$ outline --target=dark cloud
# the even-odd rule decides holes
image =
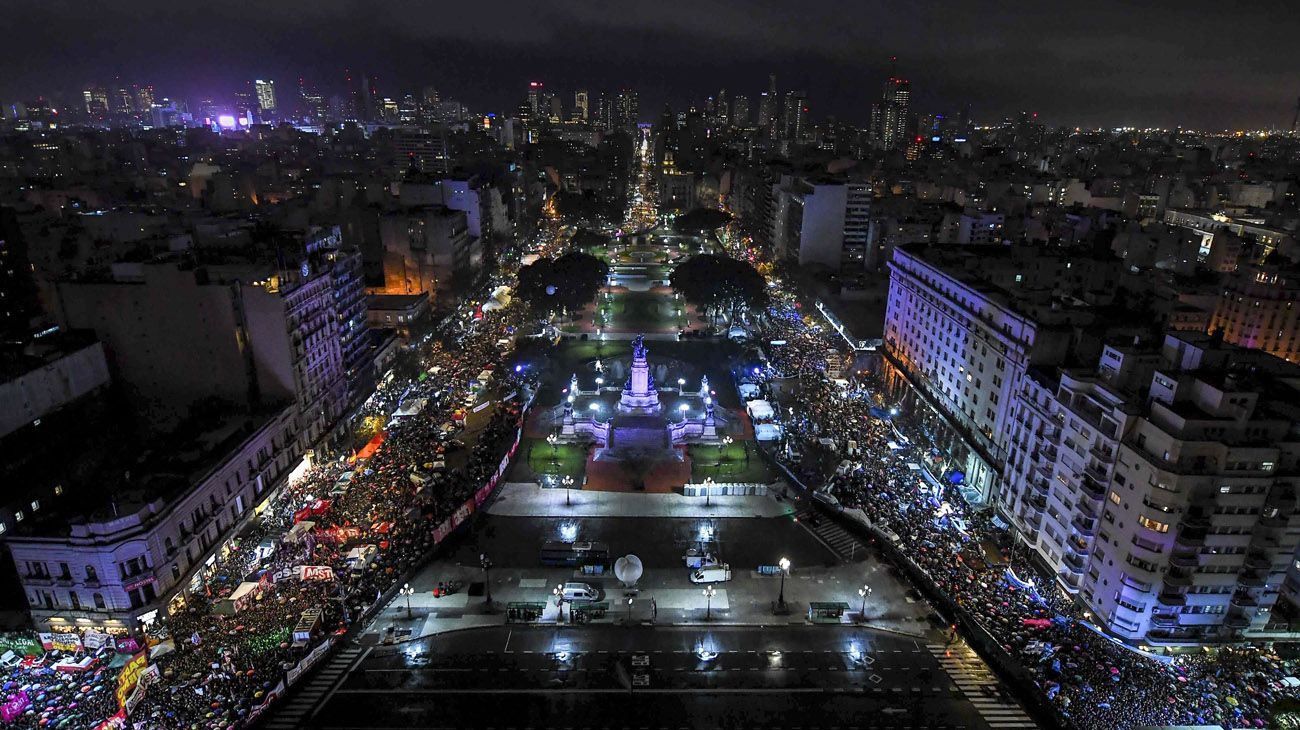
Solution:
[[[695,99],[723,87],[755,97],[766,85],[766,73],[776,72],[780,88],[807,90],[815,112],[862,122],[893,54],[912,81],[918,110],[945,112],[971,104],[977,119],[993,120],[1027,108],[1051,123],[1088,125],[1147,124],[1217,127],[1287,125],[1300,87],[1300,16],[1285,2],[1224,3],[1199,1],[1005,3],[988,0],[960,3],[668,0],[641,3],[535,2],[516,0],[453,4],[423,0],[185,3],[142,0],[90,3],[84,0],[4,1],[0,43],[0,99],[72,90],[89,81],[110,82],[115,77],[154,85],[159,93],[187,97],[229,91],[249,78],[271,76],[287,88],[301,75],[328,89],[341,86],[344,66],[378,74],[381,92],[391,96],[429,84],[480,109],[502,109],[516,104],[527,80],[538,79],[559,90],[638,87],[647,117],[660,105]]]

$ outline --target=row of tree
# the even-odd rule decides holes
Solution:
[[[516,294],[526,302],[539,314],[551,314],[576,311],[592,301],[606,281],[609,271],[608,265],[601,259],[582,252],[568,252],[556,258],[542,258],[519,270]]]
[[[761,311],[767,306],[769,299],[766,283],[762,275],[747,263],[730,257],[704,253],[687,259],[676,266],[670,276],[670,285],[688,301],[713,316],[728,313],[733,321],[740,310]]]

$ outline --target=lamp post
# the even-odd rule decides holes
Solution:
[[[562,484],[566,490],[566,506],[571,506],[570,494],[570,490],[574,480],[571,475],[565,475],[562,480]]]
[[[551,465],[553,469],[557,462],[556,457],[556,451],[558,440],[558,436],[554,433],[552,433],[547,436],[546,441],[551,447]]]
[[[564,623],[563,600],[563,584],[558,584],[552,592],[556,599],[558,612],[557,623]]]
[[[706,477],[703,482],[706,492],[706,507],[711,507],[711,494],[712,488],[715,482],[712,477]]]
[[[490,607],[492,603],[491,587],[490,580],[490,570],[493,564],[487,553],[480,553],[480,564],[484,572],[485,592],[485,604]]]
[[[716,595],[716,590],[714,586],[710,585],[702,590],[702,594],[706,599],[706,620],[711,620],[711,600],[714,595]]]
[[[719,444],[718,453],[718,462],[717,466],[720,468],[725,448],[733,443],[734,439],[728,435],[723,437],[723,438]]]
[[[786,557],[781,557],[778,562],[781,574],[781,579],[778,600],[778,609],[785,609],[784,588],[785,579],[791,565],[790,561]]]
[[[862,599],[862,602],[860,614],[862,622],[866,620],[865,612],[866,600],[868,596],[873,592],[870,586],[865,584],[857,590]]]
[[[414,589],[407,582],[398,592],[405,597],[408,616],[408,619],[413,618],[412,610],[410,600],[411,595],[414,593]]]

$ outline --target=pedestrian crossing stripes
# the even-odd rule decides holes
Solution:
[[[968,701],[974,706],[981,717],[990,728],[1034,728],[1039,727],[1012,698],[1004,696],[1001,682],[975,652],[962,642],[949,645],[937,644],[926,644],[927,650],[933,655]]]
[[[818,517],[810,510],[803,510],[796,515],[797,521],[837,556],[842,560],[853,562],[865,559],[867,555],[866,548],[857,538],[837,524],[823,517]]]
[[[305,721],[313,710],[345,675],[364,650],[358,647],[346,646],[340,650],[316,672],[309,675],[307,682],[289,696],[262,726],[268,730],[285,730],[306,727]]]

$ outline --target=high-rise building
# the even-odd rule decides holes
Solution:
[[[299,90],[304,116],[313,123],[322,123],[330,117],[328,102],[324,95],[315,89],[307,86],[304,80],[300,78],[299,83]]]
[[[817,178],[808,178],[786,175],[772,189],[772,218],[770,238],[774,255],[803,265],[816,265],[847,273],[861,272],[865,268],[872,196],[870,186],[861,181],[828,176]]]
[[[811,133],[806,95],[801,91],[788,91],[785,98],[781,128],[781,138],[796,141],[802,141],[807,139]]]
[[[104,88],[96,85],[84,87],[82,94],[84,109],[88,120],[101,122],[107,120],[110,112],[108,93]]]
[[[256,79],[253,83],[259,115],[259,119],[264,121],[273,117],[278,109],[275,90],[275,82],[271,80]]]
[[[718,126],[724,128],[728,126],[729,122],[731,109],[730,109],[727,90],[723,87],[716,98],[716,100],[712,122]]]
[[[1208,334],[1179,332],[1148,342],[1130,339],[1105,344],[1094,368],[1032,369],[1020,377],[1007,436],[1008,451],[1003,506],[1019,537],[1055,571],[1058,585],[1079,598],[1107,631],[1131,642],[1189,642],[1235,640],[1264,629],[1280,596],[1294,604],[1296,587],[1288,576],[1298,545],[1297,483],[1291,466],[1300,458],[1296,389],[1281,385],[1300,375],[1300,368],[1262,352],[1242,350]]]
[[[573,112],[573,118],[577,120],[585,122],[588,120],[589,108],[589,102],[588,93],[585,89],[581,89],[575,92]]]
[[[750,117],[749,100],[747,96],[743,95],[737,95],[734,100],[733,109],[730,121],[732,127],[743,128],[748,126]]]
[[[1246,348],[1259,349],[1294,363],[1300,363],[1300,267],[1275,252],[1259,263],[1243,265],[1227,276],[1218,305],[1210,322],[1209,331],[1220,331],[1225,341]]]
[[[870,134],[873,145],[879,149],[893,149],[903,145],[908,140],[909,132],[910,93],[910,81],[891,75],[885,83],[882,92],[881,101],[872,107]]]
[[[539,119],[539,109],[541,111],[540,96],[543,92],[543,83],[534,81],[529,83],[527,95],[527,101],[530,112],[533,119]]]
[[[640,121],[638,93],[634,90],[624,88],[619,93],[617,101],[617,118],[615,126],[620,129],[627,131],[635,130]]]

